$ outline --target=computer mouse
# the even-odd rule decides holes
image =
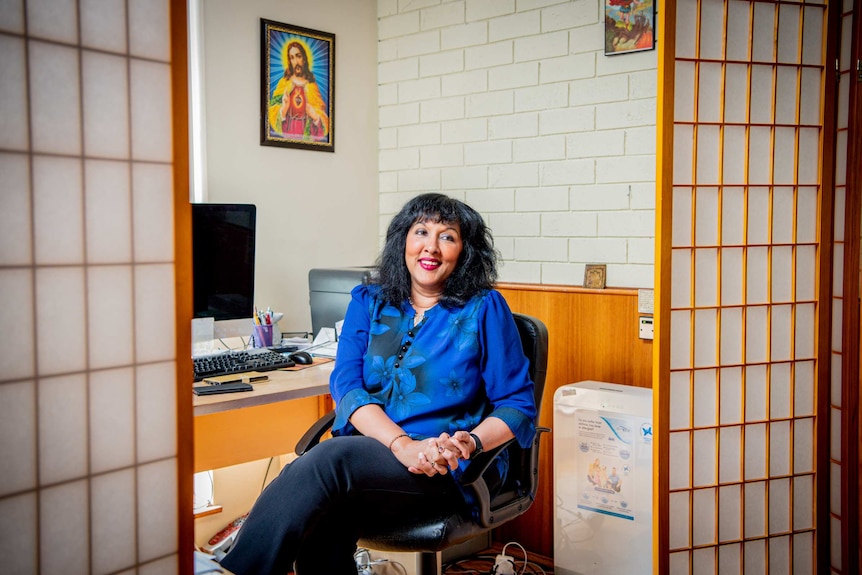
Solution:
[[[292,360],[297,364],[302,365],[309,365],[313,363],[313,358],[308,352],[304,351],[298,351],[288,355],[288,358]]]

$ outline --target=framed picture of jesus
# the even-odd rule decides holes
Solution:
[[[262,56],[261,61],[262,94],[261,117],[261,145],[288,147],[334,152],[334,91],[335,69],[335,35],[265,19],[261,19]]]

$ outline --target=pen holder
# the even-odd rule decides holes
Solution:
[[[254,330],[252,335],[253,341],[253,347],[258,348],[269,347],[273,345],[273,325],[254,325]]]

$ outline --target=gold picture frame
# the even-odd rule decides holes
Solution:
[[[606,286],[606,264],[589,264],[585,266],[583,287],[591,289],[604,289]]]

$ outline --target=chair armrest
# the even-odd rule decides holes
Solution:
[[[335,411],[330,411],[313,424],[298,441],[295,448],[295,452],[297,456],[301,456],[319,443],[323,435],[331,429],[335,418]]]
[[[485,527],[494,527],[519,515],[532,505],[537,487],[538,466],[540,441],[541,435],[551,430],[545,427],[539,427],[531,445],[527,450],[528,469],[515,470],[510,467],[510,473],[518,473],[522,481],[523,494],[495,508],[491,509],[491,499],[488,487],[482,475],[491,463],[501,451],[513,443],[514,439],[497,448],[481,454],[468,466],[461,480],[462,485],[474,491],[479,514],[478,519],[479,523]]]

